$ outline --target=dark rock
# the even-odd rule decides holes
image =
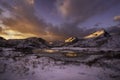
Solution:
[[[6,45],[6,40],[2,37],[0,37],[0,47],[5,47]]]
[[[2,37],[0,37],[0,41],[2,40],[6,40]]]
[[[23,39],[13,39],[7,40],[6,45],[7,47],[18,48],[27,48],[31,49],[36,48],[47,48],[48,47],[47,43],[44,39],[40,38],[32,37],[31,38]]]

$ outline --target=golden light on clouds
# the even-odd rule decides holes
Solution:
[[[11,10],[12,8],[12,10],[11,14],[7,12],[5,13],[7,14],[3,13],[5,16],[9,14],[12,17],[7,18],[9,17],[5,17],[3,18],[1,23],[0,24],[3,26],[0,26],[0,36],[5,38],[6,39],[22,39],[30,37],[39,37],[47,40],[50,41],[54,40],[59,39],[62,37],[60,36],[59,36],[53,32],[52,32],[49,30],[46,31],[46,29],[48,26],[43,20],[38,18],[39,17],[36,17],[34,8],[33,4],[35,3],[35,0],[22,0],[19,4],[19,1],[15,3],[15,6],[12,6]],[[24,3],[26,4],[23,4]]]
[[[29,33],[23,33],[16,30],[11,29],[10,27],[6,27],[5,25],[1,24],[0,27],[1,31],[0,32],[0,36],[6,39],[23,39],[31,37],[39,37],[37,35]]]
[[[7,26],[3,24],[0,24],[0,37],[2,37],[6,39],[23,39],[31,37],[39,37],[45,39],[49,41],[55,40],[60,38],[60,36],[58,36],[48,31],[46,31],[46,34],[44,34],[38,33],[40,34],[36,33],[35,35],[34,31],[32,32],[30,31],[29,33],[28,31],[26,32],[23,31],[22,33],[21,30],[17,29],[19,30],[15,29],[11,29],[13,28]],[[23,28],[21,29],[25,29],[25,30],[29,28]]]

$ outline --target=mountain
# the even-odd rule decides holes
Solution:
[[[77,39],[77,41],[73,43],[70,43],[66,46],[73,47],[100,47],[104,44],[108,42],[108,41],[111,36],[106,30],[102,29],[103,30],[99,30],[90,34],[86,36],[81,39]]]
[[[76,37],[71,37],[67,39],[66,38],[65,43],[74,43],[78,41],[78,38]]]
[[[28,48],[26,49],[42,48],[46,48],[59,47],[84,47],[84,48],[86,47],[93,48],[91,47],[100,48],[120,48],[120,36],[119,34],[109,35],[111,34],[106,31],[107,30],[102,29],[97,31],[96,31],[82,38],[72,37],[71,37],[67,39],[63,42],[59,41],[49,42],[49,43],[45,40],[41,38],[31,37],[32,38],[22,39],[13,39],[5,40],[4,38],[0,37],[0,47],[11,48],[24,49]]]
[[[40,38],[33,37],[25,39],[13,39],[5,40],[5,39],[1,37],[0,40],[0,45],[1,43],[0,47],[4,47],[13,48],[47,48],[48,47],[47,43],[44,39]]]
[[[83,38],[86,39],[95,38],[106,37],[110,37],[110,35],[106,30],[102,29],[100,30],[99,30],[88,35]]]
[[[63,46],[67,46],[75,43],[79,41],[80,40],[76,37],[71,37],[67,39],[64,41],[64,42]]]
[[[120,48],[120,35],[114,35],[110,37],[107,42],[102,45],[101,47],[110,48]]]
[[[6,44],[6,40],[2,37],[0,37],[0,47],[4,47]]]

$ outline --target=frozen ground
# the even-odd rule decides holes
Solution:
[[[91,51],[86,53],[86,51],[80,52],[82,51],[74,50],[67,50],[69,49],[61,50],[56,50],[58,49],[52,50],[42,50],[36,49],[38,50],[33,50],[33,52],[28,51],[18,51],[14,49],[6,48],[8,49],[1,49],[0,52],[0,80],[120,80],[120,52],[118,51],[113,51],[113,52],[110,50],[106,52],[104,51],[93,52]]]

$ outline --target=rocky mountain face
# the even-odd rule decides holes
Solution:
[[[5,39],[1,37],[0,40],[0,47],[13,48],[47,48],[48,47],[47,43],[44,39],[40,38],[33,37],[25,39],[15,39],[5,40]]]
[[[6,40],[4,38],[0,37],[0,47],[5,47],[6,43]]]
[[[101,47],[112,48],[120,48],[120,35],[114,35],[116,36],[111,36],[107,41],[106,43],[101,46]]]
[[[81,39],[80,39],[77,41],[73,43],[70,43],[64,46],[75,47],[97,47],[112,48],[120,48],[120,43],[119,45],[120,41],[120,35],[110,35],[107,31],[103,30],[99,31],[97,31]],[[99,33],[100,31],[100,35]]]

